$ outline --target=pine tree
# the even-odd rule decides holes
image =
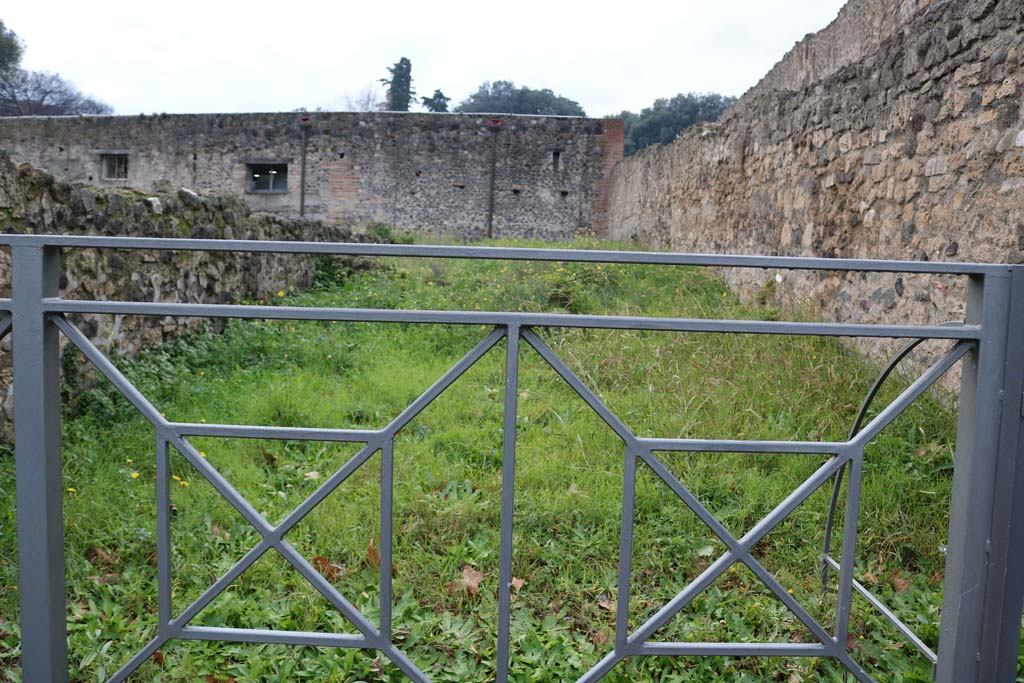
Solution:
[[[403,57],[393,66],[388,68],[391,77],[380,81],[387,86],[387,110],[392,111],[409,111],[411,101],[416,92],[412,89],[411,63],[408,58]]]
[[[431,97],[422,97],[421,101],[423,105],[429,112],[440,113],[445,113],[449,111],[448,104],[451,98],[445,96],[441,90],[437,89]]]

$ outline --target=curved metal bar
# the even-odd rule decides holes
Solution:
[[[927,340],[923,338],[913,340],[902,347],[890,360],[876,379],[863,401],[848,435],[848,440],[852,440],[861,429],[870,407],[885,381],[905,358],[922,343]],[[828,573],[827,558],[831,556],[831,541],[841,488],[847,464],[844,463],[835,476],[829,509],[826,522],[821,571],[822,595],[827,591]]]

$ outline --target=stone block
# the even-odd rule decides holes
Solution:
[[[938,157],[933,157],[926,162],[925,169],[925,176],[929,177],[944,175],[949,172],[949,158],[945,156],[940,156]]]

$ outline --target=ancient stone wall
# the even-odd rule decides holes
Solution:
[[[467,238],[484,236],[493,195],[494,235],[564,239],[580,232],[605,232],[608,170],[622,155],[622,122],[560,117],[379,113],[252,114],[164,115],[129,117],[39,117],[0,119],[0,145],[17,161],[30,163],[68,181],[148,190],[163,185],[242,195],[252,209],[295,218],[299,215],[304,144],[306,149],[305,216],[348,224],[383,222],[399,228]],[[252,164],[287,164],[287,191],[276,193],[250,192]],[[103,155],[125,155],[128,177],[107,179],[102,163]],[[301,120],[308,116],[308,131]]]
[[[747,93],[746,97],[782,90],[798,91],[833,74],[841,68],[859,61],[876,52],[884,41],[905,27],[912,17],[939,0],[850,0],[840,11],[836,19],[825,28],[804,38],[753,88]]]
[[[947,0],[934,2],[891,33],[873,53],[800,90],[771,90],[767,81],[746,96],[717,123],[690,129],[671,145],[649,148],[619,164],[612,177],[609,236],[682,251],[752,254],[1022,263],[1024,256],[1024,6],[1022,0]],[[785,295],[808,305],[825,318],[859,321],[941,321],[962,315],[963,283],[937,278],[887,276],[844,276],[746,271],[727,276],[745,295]],[[779,67],[769,79],[792,86],[802,66]],[[854,0],[846,10],[864,5],[863,0]]]
[[[145,193],[127,189],[86,187],[61,182],[29,165],[16,166],[5,153],[0,152],[0,224],[6,232],[82,234],[152,237],[190,237],[218,239],[351,241],[353,235],[344,228],[309,220],[291,220],[265,214],[254,214],[239,198],[201,195],[183,189],[175,192]],[[222,303],[248,299],[274,300],[279,292],[311,285],[315,264],[313,256],[178,252],[68,250],[63,253],[62,297],[81,299]],[[77,316],[74,320],[100,348],[115,355],[131,355],[202,323],[198,320],[131,316],[87,316]],[[11,413],[9,338],[3,341],[0,363],[0,438],[8,435]],[[10,253],[0,250],[0,296],[10,296]]]

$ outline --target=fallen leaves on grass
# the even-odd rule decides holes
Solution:
[[[904,577],[901,572],[896,572],[892,577],[892,584],[897,593],[902,593],[907,591],[912,586],[912,581]]]
[[[276,454],[272,453],[265,448],[261,448],[262,456],[264,462],[267,467],[273,470],[277,468],[278,462],[278,457]]]
[[[380,553],[375,544],[375,540],[371,539],[368,545],[365,561],[367,565],[373,569],[380,569],[381,558]],[[391,566],[391,572],[392,578],[397,577],[397,566],[393,563]]]
[[[379,568],[380,564],[380,554],[375,545],[375,541],[371,538],[367,547],[366,560],[368,565],[373,568]]]
[[[463,569],[463,578],[447,583],[446,588],[450,595],[455,595],[465,593],[472,597],[478,595],[479,591],[479,586],[483,578],[483,573],[474,569],[466,564]]]
[[[313,565],[322,576],[330,582],[333,582],[340,576],[341,570],[340,566],[331,562],[328,558],[321,556],[317,556],[312,559]]]
[[[90,547],[85,553],[85,557],[92,565],[98,569],[110,571],[117,565],[116,557],[108,551],[99,547]]]
[[[602,629],[590,635],[591,642],[598,648],[604,648],[610,641],[610,636],[607,629]]]

